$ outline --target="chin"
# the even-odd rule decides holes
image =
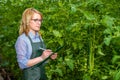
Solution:
[[[39,31],[41,29],[37,29],[34,31]]]
[[[37,32],[40,30],[35,30]]]

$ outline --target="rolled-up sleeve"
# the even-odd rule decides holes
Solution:
[[[19,37],[16,42],[15,47],[17,55],[17,60],[20,68],[22,69],[27,68],[27,64],[28,60],[26,53],[27,55],[27,45],[25,41],[23,41],[25,40]]]

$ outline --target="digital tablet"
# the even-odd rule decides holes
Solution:
[[[55,53],[56,53],[61,50],[64,46],[61,46],[59,47],[48,57],[42,62],[44,62],[50,58],[50,56],[54,54]],[[43,51],[47,49],[41,48],[39,49]]]

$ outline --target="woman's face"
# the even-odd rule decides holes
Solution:
[[[30,31],[34,33],[34,35],[36,31],[37,33],[40,29],[41,24],[42,20],[42,16],[41,18],[40,14],[36,13],[34,13],[31,19],[29,24],[30,28]]]

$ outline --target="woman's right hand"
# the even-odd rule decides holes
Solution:
[[[42,59],[46,59],[48,57],[52,54],[52,50],[48,49],[47,49],[43,51],[42,56],[41,54]]]

